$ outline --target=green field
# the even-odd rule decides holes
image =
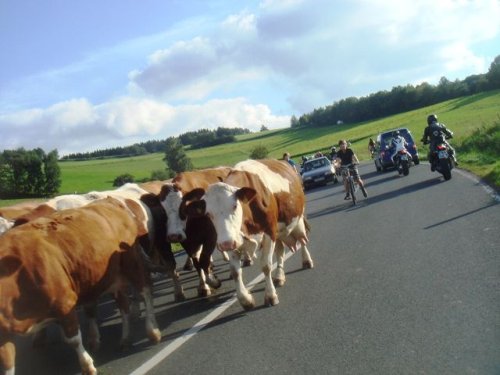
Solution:
[[[186,150],[196,169],[224,165],[231,166],[240,161],[248,158],[253,148],[259,145],[265,145],[270,152],[269,157],[280,158],[285,151],[289,152],[297,162],[302,155],[310,155],[317,151],[328,151],[332,145],[337,145],[339,139],[347,139],[352,143],[352,147],[361,160],[369,160],[367,147],[368,139],[376,136],[379,132],[405,126],[410,129],[417,141],[421,138],[428,114],[436,112],[440,121],[446,124],[455,134],[452,144],[455,148],[479,129],[488,128],[500,124],[500,89],[475,95],[451,100],[428,107],[364,123],[333,125],[329,127],[297,129],[288,128],[248,134],[237,137],[237,142],[196,150]],[[60,162],[62,181],[60,194],[83,193],[93,190],[103,190],[112,189],[112,182],[119,175],[129,173],[137,180],[148,179],[154,170],[165,169],[164,154],[158,153],[138,157],[85,161],[74,161]],[[500,179],[500,154],[485,161],[474,153],[463,155],[459,153],[460,167],[471,171],[482,177],[495,176],[489,180],[498,187]],[[419,144],[419,150],[423,159],[427,152],[427,147]],[[15,201],[0,201],[0,206],[5,206]]]

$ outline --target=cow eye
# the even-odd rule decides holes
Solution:
[[[237,207],[237,204],[234,204],[233,208],[233,212],[236,211]]]

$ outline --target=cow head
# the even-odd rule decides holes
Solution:
[[[189,216],[194,216],[207,215],[214,225],[217,235],[217,245],[220,251],[226,251],[234,250],[242,246],[244,239],[242,235],[242,228],[244,217],[244,211],[242,205],[251,201],[255,197],[256,193],[254,189],[246,187],[239,188],[223,183],[217,183],[209,186],[202,199],[191,202],[187,205],[186,211]]]
[[[168,218],[167,223],[167,240],[170,242],[183,242],[186,238],[186,232],[185,234],[187,217],[186,212],[186,205],[192,200],[199,200],[204,193],[204,189],[195,189],[183,196],[182,192],[178,189],[176,185],[168,183],[163,186],[160,193],[160,198],[161,204],[165,211]]]

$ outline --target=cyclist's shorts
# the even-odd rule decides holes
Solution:
[[[351,167],[350,170],[351,174],[355,180],[357,180],[361,177],[360,176],[358,168],[354,167]]]

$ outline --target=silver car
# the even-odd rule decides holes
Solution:
[[[327,157],[319,157],[309,160],[305,161],[302,167],[301,172],[302,179],[304,190],[306,190],[314,186],[325,185],[329,182],[337,183],[338,181],[334,165],[330,161]]]

